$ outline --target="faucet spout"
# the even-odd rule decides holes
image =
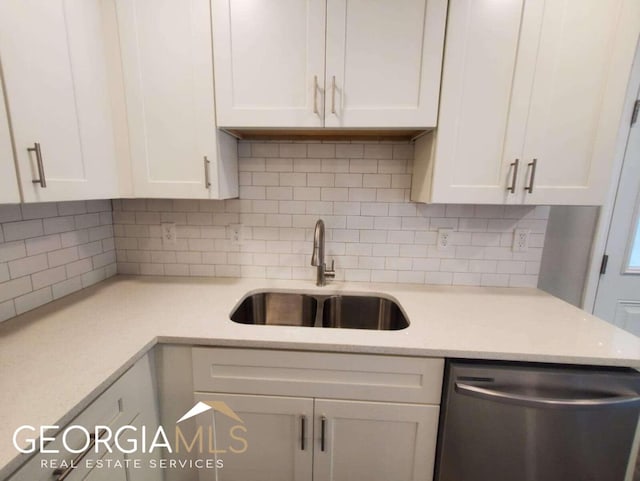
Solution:
[[[314,233],[313,249],[311,263],[312,266],[321,266],[324,262],[324,248],[325,228],[323,220],[319,219],[316,223]]]
[[[335,277],[334,265],[332,261],[332,268],[327,270],[325,259],[325,226],[323,220],[319,218],[315,225],[313,247],[311,261],[311,265],[317,267],[317,274],[316,285],[321,286],[326,285],[326,277]]]

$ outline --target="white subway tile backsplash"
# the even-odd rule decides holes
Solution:
[[[26,257],[9,262],[8,266],[9,266],[10,277],[14,279],[46,269],[48,266],[46,253],[34,256]]]
[[[59,249],[61,248],[61,240],[59,235],[51,235],[49,236],[44,236],[35,238],[27,239],[25,243],[27,255],[30,256]]]
[[[364,157],[364,145],[356,143],[344,143],[336,144],[336,151],[335,153],[337,158],[350,159],[358,159]]]
[[[326,159],[324,158],[333,159],[336,157],[336,144],[319,144],[309,143],[307,146],[307,156],[311,158],[317,158]]]
[[[14,300],[8,300],[10,301],[0,302],[0,322],[1,322],[15,316],[16,314]]]
[[[6,263],[0,263],[0,283],[6,281],[10,279],[9,269],[8,268],[8,264]]]
[[[58,214],[61,216],[67,216],[72,215],[83,214],[87,212],[86,202],[82,201],[71,201],[71,202],[58,203]]]
[[[534,285],[537,278],[549,209],[545,207],[523,206],[430,205],[409,203],[413,146],[408,143],[348,142],[241,142],[239,146],[240,199],[224,201],[144,200],[114,202],[114,231],[119,272],[166,275],[239,276],[286,279],[313,279],[316,271],[309,265],[313,228],[318,217],[325,220],[328,258],[336,261],[337,279],[364,281],[507,286]],[[531,230],[530,249],[523,253],[514,253],[511,248],[513,230],[517,227]],[[178,226],[178,240],[175,246],[161,246],[159,226],[153,222],[175,222]],[[453,228],[452,245],[443,251],[435,247],[439,228]],[[231,243],[229,224],[242,224],[242,241]],[[62,247],[72,240],[61,233]]]
[[[17,221],[22,219],[22,214],[21,210],[20,205],[14,204],[2,204],[0,207],[0,223],[5,223],[10,222]]]
[[[280,144],[280,148],[279,153],[280,157],[285,158],[302,158],[307,157],[307,145],[303,143],[296,143],[288,144],[284,143]]]
[[[64,266],[56,267],[42,271],[32,275],[32,287],[36,290],[49,285],[66,280],[66,271]]]
[[[5,262],[24,257],[26,256],[26,249],[24,241],[18,241],[16,242],[3,242],[0,246],[0,262]]]
[[[44,233],[43,223],[41,219],[34,219],[36,220],[21,221],[5,223],[2,226],[5,242],[6,242],[42,236]]]
[[[50,217],[58,217],[58,209],[56,203],[36,203],[34,204],[22,204],[21,206],[22,220],[37,219],[42,219]]]
[[[0,230],[4,234],[0,241],[0,322],[80,289],[84,286],[115,274],[116,270],[114,231],[111,214],[111,201],[107,200],[32,204],[17,206],[0,206]],[[139,202],[127,205],[133,218],[131,227],[135,227],[135,215],[138,211],[143,212],[144,203]],[[129,248],[137,244],[137,238],[132,238],[126,244],[121,236],[119,243]],[[94,257],[80,259],[81,254]]]
[[[14,300],[16,310],[16,314],[21,314],[52,301],[53,299],[51,287],[44,287],[44,288],[37,290],[31,292],[22,296],[18,297]]]
[[[32,291],[31,277],[27,276],[15,279],[5,282],[0,285],[0,302],[2,302],[19,297],[22,295]]]

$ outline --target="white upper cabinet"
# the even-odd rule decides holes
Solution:
[[[508,200],[505,184],[509,171],[509,160],[503,158],[509,116],[510,102],[524,0],[511,0],[499,2],[492,0],[451,0],[449,7],[445,59],[442,78],[441,106],[437,132],[419,141],[416,150],[416,157],[422,161],[433,154],[430,150],[424,153],[420,151],[436,147],[435,176],[430,200],[434,202],[459,202],[500,203]],[[429,185],[419,187],[428,191],[432,178],[418,172],[423,165],[416,164],[412,197],[417,194],[416,180],[426,180]],[[414,200],[427,200],[421,197]]]
[[[253,128],[368,127],[373,128],[433,127],[436,123],[447,0],[276,0],[268,2],[257,0],[213,0],[215,75],[218,125],[222,127]]]
[[[22,0],[0,2],[0,51],[9,110],[24,201],[31,202],[114,197],[117,193],[115,153],[100,12],[100,2],[96,0]]]
[[[436,125],[447,2],[443,0],[327,0],[325,127],[431,127]]]
[[[0,80],[0,203],[16,203],[20,202],[20,195],[18,187],[18,180],[16,174],[7,113],[5,107],[2,83]]]
[[[531,192],[522,188],[525,203],[578,204],[599,204],[604,200],[609,184],[617,134],[631,66],[640,28],[640,3],[636,0],[547,0],[535,2],[534,25],[539,17],[541,26],[534,29],[540,33],[522,37],[521,44],[539,45],[533,74],[522,80],[526,85],[533,80],[522,158],[529,164],[536,159],[535,172],[532,164],[523,178],[526,187],[532,187]]]
[[[116,0],[117,17],[127,111],[127,118],[133,181],[133,193],[137,197],[204,198],[227,198],[237,196],[237,142],[227,134],[216,131],[211,36],[211,14],[208,0]]]
[[[504,0],[450,0],[438,128],[417,141],[411,200],[440,203],[466,203],[599,204],[603,202],[609,182],[627,84],[640,28],[640,3],[634,0]]]
[[[325,20],[325,0],[212,0],[213,13],[215,76],[218,125],[225,127],[321,127],[323,122],[324,50]]]

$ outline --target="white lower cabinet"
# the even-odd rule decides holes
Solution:
[[[118,467],[106,469],[93,467],[86,477],[78,477],[78,479],[82,479],[85,481],[129,481],[127,475],[127,470],[124,466],[125,460],[125,455],[118,451],[113,451],[115,452],[105,454],[102,459],[105,464],[111,463],[115,466],[117,462]],[[71,475],[68,479],[72,479]],[[73,477],[74,480],[77,477]]]
[[[369,355],[226,349],[193,348],[194,399],[213,408],[195,417],[198,428],[211,433],[215,452],[207,455],[223,464],[216,469],[200,469],[199,480],[236,481],[259,479],[307,481],[344,481],[360,479],[371,481],[430,481],[433,477],[443,367],[443,360]],[[412,380],[420,385],[421,398],[417,398],[411,388]],[[214,385],[223,392],[206,392]],[[395,393],[387,389],[395,385]],[[211,378],[220,381],[211,385]],[[233,371],[233,378],[226,377]],[[397,394],[406,398],[405,403]]]
[[[219,410],[213,410],[199,416],[196,422],[205,432],[213,425],[216,453],[207,454],[223,463],[223,468],[216,470],[217,474],[211,470],[202,469],[199,476],[202,481],[215,479],[221,481],[246,480],[310,481],[312,477],[313,442],[312,425],[314,400],[307,398],[241,395],[228,395],[216,393],[196,393],[195,397],[196,401],[209,402],[224,402],[242,420],[233,419]],[[246,442],[241,441],[233,437],[242,437]]]
[[[431,480],[433,476],[434,458],[439,411],[439,406],[370,402],[315,399],[314,431],[316,440],[314,448],[314,480],[343,481],[358,479],[372,481],[406,481]]]
[[[11,477],[7,481],[47,481],[56,480],[77,481],[84,480],[97,481],[101,480],[118,481],[159,481],[163,479],[162,471],[158,469],[146,469],[150,458],[158,455],[157,449],[154,453],[143,453],[141,448],[132,453],[128,454],[114,447],[115,440],[110,442],[111,452],[103,445],[99,447],[98,452],[91,446],[81,453],[70,453],[64,448],[62,433],[70,426],[82,426],[90,433],[95,432],[97,426],[107,426],[114,436],[118,429],[128,425],[136,428],[137,432],[128,427],[120,433],[121,444],[126,450],[131,448],[130,438],[137,437],[144,425],[153,436],[158,425],[158,412],[150,356],[145,356],[118,379],[103,393],[58,432],[54,435],[55,439],[45,446],[48,451],[59,451],[55,453],[37,453]],[[81,450],[87,440],[78,428],[68,429],[67,445],[75,450]],[[54,461],[58,467],[63,462],[68,464],[75,459],[74,468],[67,474],[55,472]],[[127,458],[139,458],[142,468],[136,468],[130,463],[128,467],[126,462]],[[111,466],[107,467],[107,460],[111,460]],[[99,465],[101,459],[103,464]]]

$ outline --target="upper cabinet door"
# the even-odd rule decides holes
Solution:
[[[8,119],[7,113],[5,107],[2,83],[0,80],[0,203],[20,203],[20,195],[18,187],[18,179],[16,175],[14,159],[10,135]]]
[[[369,127],[373,128],[432,127],[436,125],[447,4],[446,0],[327,0],[326,76],[325,85],[325,127]]]
[[[523,49],[526,45],[539,45],[533,71],[526,76],[533,80],[523,155],[527,167],[521,192],[524,202],[535,204],[602,204],[608,188],[625,94],[640,26],[640,3],[636,0],[531,0],[538,10],[533,17],[541,19],[538,34],[522,38]]]
[[[325,10],[325,0],[212,0],[213,16],[217,122],[220,127],[319,127],[323,125]]]
[[[0,2],[0,50],[24,202],[51,201],[113,197],[117,192],[115,155],[100,12],[100,2],[96,0],[23,0]]]
[[[216,131],[211,38],[211,14],[208,0],[116,0],[126,104],[134,193],[136,197],[200,198],[221,198],[237,196],[237,149],[235,139],[219,146],[219,137],[228,135]],[[232,165],[230,171],[233,175],[235,165],[235,183],[219,175],[222,154],[226,155]]]
[[[434,139],[420,139],[416,151],[422,155],[422,144],[429,141],[436,143],[428,147],[434,151],[423,154],[435,156],[431,202],[496,203],[515,202],[517,195],[508,190],[516,174],[515,163],[521,152],[509,152],[505,140],[510,117],[510,104],[525,0],[450,0],[449,6],[446,49],[443,68],[439,125]],[[523,142],[521,132],[519,149]]]

